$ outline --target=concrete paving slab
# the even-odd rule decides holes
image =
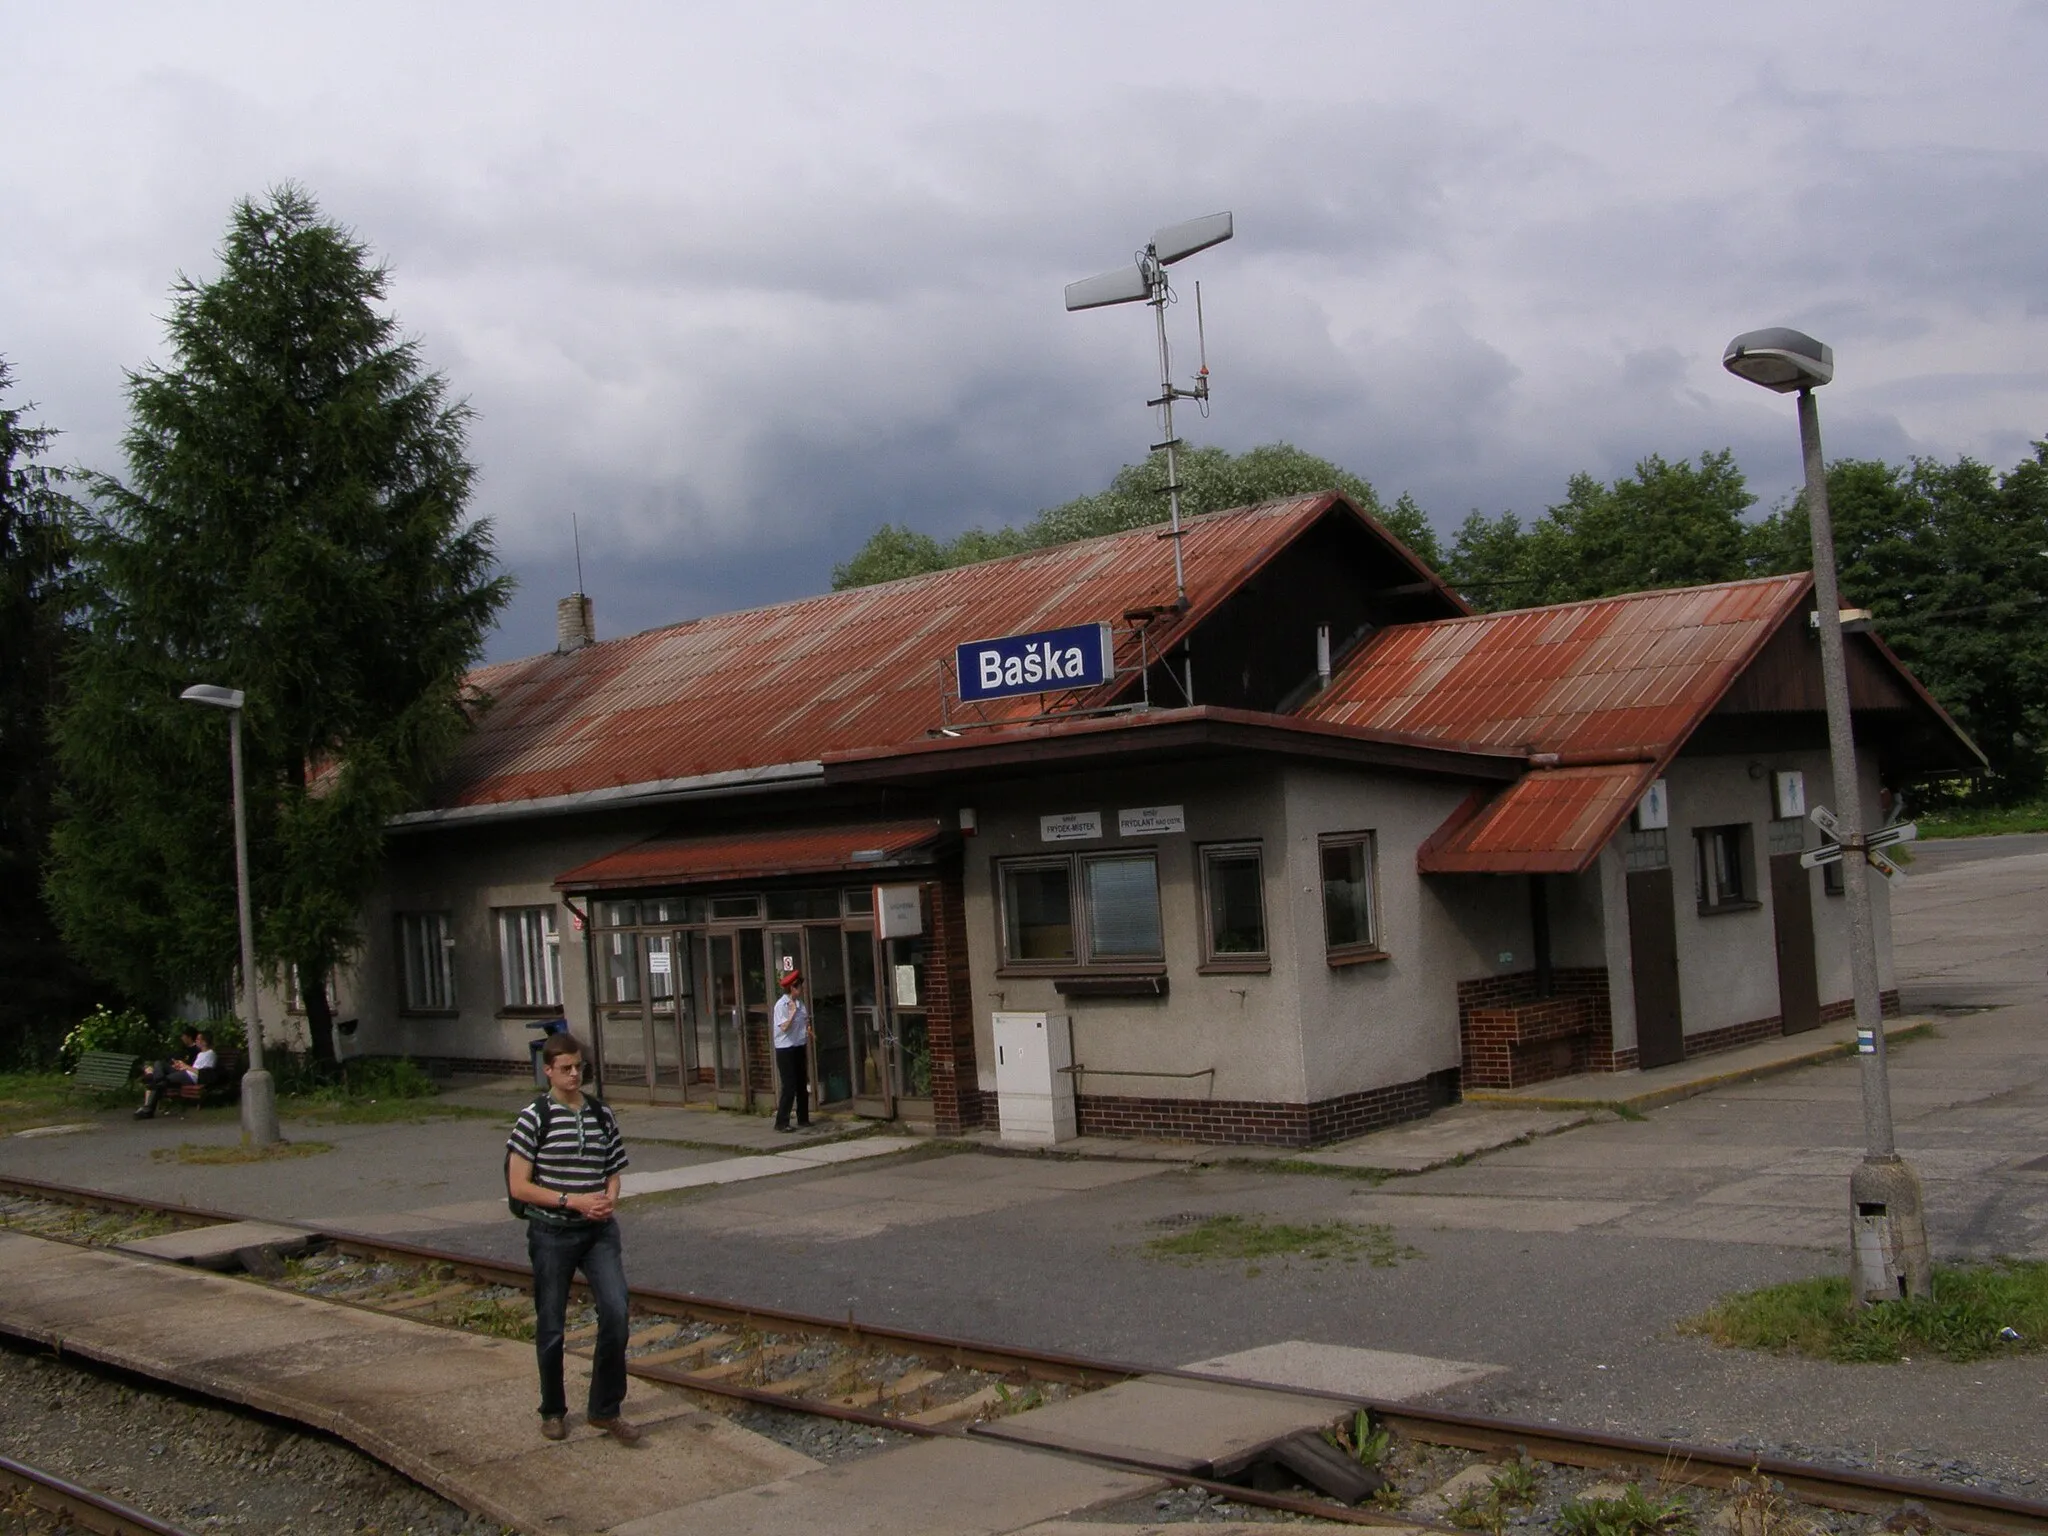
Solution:
[[[1709,1205],[1651,1212],[1629,1223],[1630,1235],[1754,1245],[1848,1250],[1847,1203],[1845,1191],[1837,1211],[1783,1207],[1739,1208]]]
[[[309,1245],[313,1235],[303,1229],[256,1221],[239,1221],[173,1232],[117,1245],[118,1250],[146,1257],[207,1267],[231,1265],[237,1252],[246,1248],[274,1247],[292,1253]]]
[[[1158,1479],[1102,1469],[1015,1447],[963,1439],[929,1441],[640,1518],[612,1527],[612,1536],[789,1536],[793,1533],[829,1533],[833,1536],[999,1536],[1067,1514],[1147,1494],[1163,1485]]]
[[[809,1457],[733,1425],[719,1415],[696,1410],[646,1423],[646,1440],[631,1449],[573,1420],[570,1440],[556,1445],[540,1441],[529,1424],[513,1455],[476,1468],[508,1505],[519,1508],[549,1531],[590,1532],[615,1530],[666,1511],[803,1474],[819,1465]],[[562,1474],[571,1463],[579,1475],[573,1479]],[[630,1416],[642,1422],[637,1407]]]
[[[686,1499],[714,1496],[814,1465],[794,1452],[728,1423],[690,1431],[683,1422],[703,1416],[678,1393],[636,1382],[627,1411],[657,1425],[658,1454],[631,1453],[588,1429],[557,1446],[540,1440],[535,1413],[537,1391],[530,1345],[468,1335],[259,1286],[197,1269],[0,1232],[0,1329],[333,1433],[461,1505],[525,1532],[596,1531],[591,1512],[615,1523]],[[325,1355],[333,1368],[286,1372],[260,1360],[282,1357],[301,1363]],[[587,1363],[571,1359],[572,1394],[585,1390]],[[380,1338],[393,1346],[382,1350],[337,1341]]]
[[[1184,1522],[1132,1523],[1061,1519],[1030,1526],[1015,1536],[1181,1536],[1187,1528]],[[1270,1521],[1252,1522],[1218,1521],[1204,1518],[1196,1528],[1202,1536],[1272,1536],[1274,1526]],[[1400,1533],[1442,1529],[1390,1523],[1374,1525],[1374,1530],[1396,1536]],[[1313,1522],[1307,1528],[1333,1529],[1334,1525],[1328,1522]]]
[[[1191,1364],[1185,1369],[1277,1386],[1331,1391],[1391,1401],[1406,1401],[1474,1381],[1502,1370],[1503,1366],[1291,1339]]]
[[[1299,1154],[1298,1160],[1323,1166],[1403,1172],[1419,1172],[1587,1123],[1591,1111],[1534,1109],[1483,1104],[1453,1106],[1422,1121],[1377,1132],[1323,1150]]]
[[[1553,1233],[1571,1232],[1620,1220],[1640,1209],[1637,1203],[1601,1200],[1412,1195],[1377,1192],[1362,1197],[1346,1210],[1355,1219],[1390,1223],[1402,1227]]]
[[[1341,1406],[1324,1399],[1166,1377],[1142,1377],[1093,1393],[976,1426],[974,1435],[1019,1444],[1097,1452],[1157,1461],[1160,1466],[1199,1474],[1213,1463],[1238,1457],[1296,1432],[1332,1425],[1342,1414]]]

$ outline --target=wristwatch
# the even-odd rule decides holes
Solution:
[[[559,1193],[558,1209],[567,1211],[569,1208],[569,1194],[565,1191]]]

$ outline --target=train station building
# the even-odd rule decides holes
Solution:
[[[999,1123],[1018,1079],[1000,1034],[1024,1021],[1056,1042],[1040,1066],[1075,1131],[1233,1143],[1308,1145],[1424,1114],[1469,1089],[1662,1064],[1812,1027],[1849,1012],[1848,918],[1835,881],[1798,858],[1822,840],[1807,813],[1831,796],[1811,579],[1794,575],[1478,616],[1383,526],[1337,494],[1216,513],[1184,525],[1184,588],[1156,527],[596,642],[586,597],[563,601],[558,650],[477,672],[478,721],[428,805],[394,826],[388,878],[365,915],[365,948],[339,984],[350,1052],[524,1073],[533,1025],[563,1014],[595,1051],[608,1096],[753,1107],[773,1101],[767,1028],[777,973],[794,965],[807,977],[817,1102],[950,1134]],[[1975,749],[1874,633],[1848,637],[1866,819],[1879,818],[1886,785],[1980,764]],[[1881,974],[1891,989],[1888,910],[1875,894]]]

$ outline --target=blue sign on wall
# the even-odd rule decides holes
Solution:
[[[961,700],[969,702],[1090,686],[1106,682],[1114,673],[1111,633],[1108,624],[1100,623],[965,643],[956,647],[956,664]]]

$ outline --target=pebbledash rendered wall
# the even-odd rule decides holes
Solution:
[[[350,1055],[401,1055],[478,1071],[525,1071],[534,1020],[560,1014],[588,1048],[593,1043],[587,982],[586,933],[579,931],[552,884],[556,875],[649,833],[651,826],[643,812],[594,817],[518,819],[401,833],[391,839],[386,878],[364,909],[364,947],[351,975],[341,1014],[358,1019],[357,1031],[343,1045]],[[555,906],[563,992],[562,1008],[514,1013],[504,1009],[493,910],[521,906]],[[444,1013],[409,1013],[404,1010],[396,929],[399,912],[446,911],[452,927],[455,1009]]]
[[[986,1122],[997,1121],[991,1017],[995,1011],[1043,1011],[1072,1020],[1079,1128],[1086,1134],[1167,1136],[1213,1142],[1301,1145],[1417,1117],[1453,1098],[1459,1053],[1454,975],[1499,950],[1496,923],[1527,920],[1509,896],[1457,917],[1419,885],[1415,849],[1461,803],[1469,785],[1384,772],[1239,761],[1141,773],[1078,773],[982,786],[975,794],[980,833],[967,844],[964,879],[976,1042]],[[1001,965],[996,864],[1005,858],[1147,848],[1157,856],[1167,992],[1161,997],[1089,997],[1061,994],[1051,975]],[[1207,843],[1258,843],[1262,853],[1269,970],[1204,969],[1199,849]],[[1376,905],[1386,958],[1333,968],[1326,955],[1320,885],[1320,837],[1370,831],[1376,842]],[[1117,835],[1118,811],[1162,804],[1181,805],[1186,832],[1139,838]],[[1091,811],[1103,816],[1102,838],[1066,844],[1041,841],[1040,817]]]
[[[1810,820],[1776,821],[1771,795],[1774,772],[1802,771],[1808,808],[1834,801],[1828,755],[1822,750],[1803,751],[1677,758],[1666,773],[1671,818],[1666,841],[1672,880],[1683,1030],[1687,1057],[1735,1047],[1782,1034],[1776,953],[1774,895],[1768,873],[1771,852],[1819,846],[1823,839]],[[1600,855],[1599,876],[1605,906],[1612,1038],[1618,1066],[1634,1066],[1637,1043],[1625,880],[1631,833],[1625,828]],[[1739,823],[1749,824],[1757,907],[1703,916],[1696,903],[1694,829]],[[1822,872],[1806,875],[1813,918],[1816,972],[1823,1019],[1847,1017],[1853,1011],[1847,900],[1825,894]],[[1897,1011],[1888,882],[1871,874],[1873,925],[1886,1012]],[[1864,825],[1877,826],[1881,816],[1878,766],[1867,754],[1860,763]]]

